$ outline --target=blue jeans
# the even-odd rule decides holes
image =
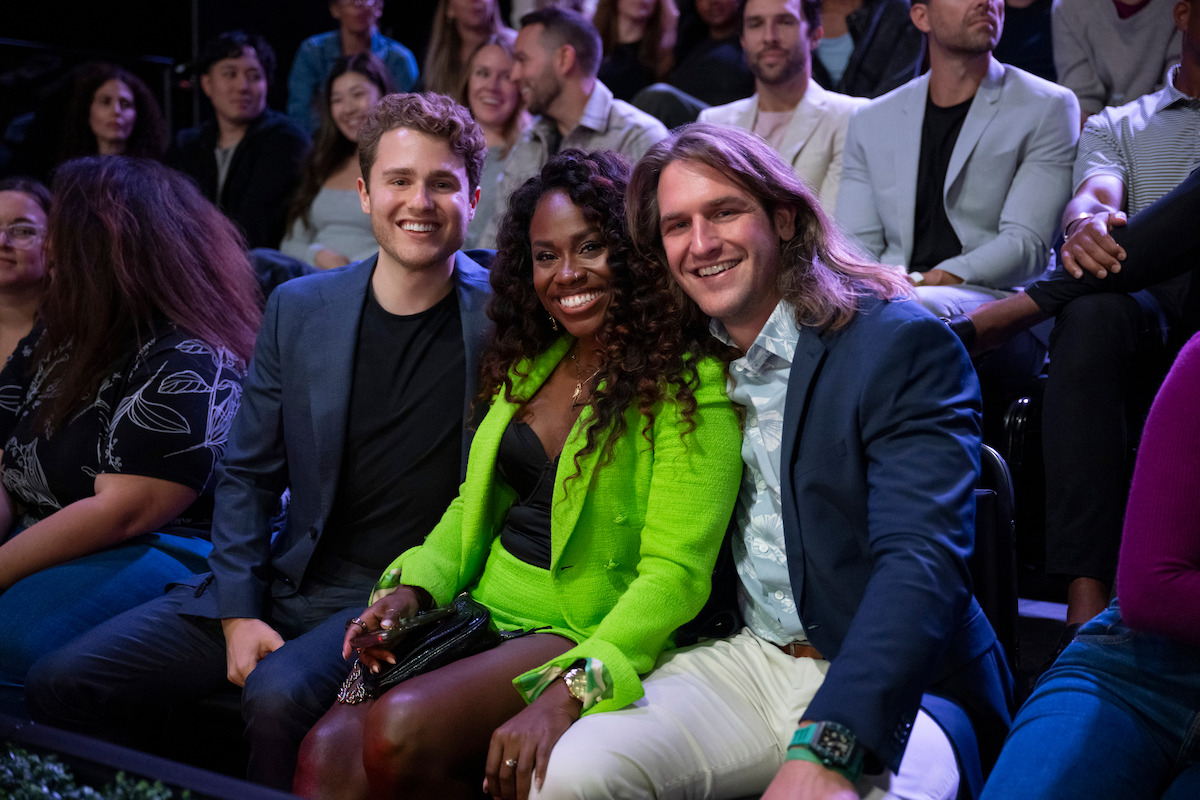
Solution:
[[[5,627],[0,639],[0,712],[19,717],[26,716],[23,691],[27,671],[38,658],[110,618],[162,594],[168,584],[205,570],[211,543],[205,539],[158,533],[137,536],[123,544],[47,568],[25,578],[0,594],[0,622]]]
[[[1038,683],[1037,688],[1019,712],[981,800],[1043,798],[1093,800],[1100,798],[1200,798],[1200,648],[1157,635],[1132,631],[1122,621],[1116,600],[1109,608],[1084,625],[1073,642]]]

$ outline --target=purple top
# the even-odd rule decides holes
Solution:
[[[1124,524],[1117,579],[1122,615],[1129,626],[1200,646],[1200,453],[1200,346],[1200,334],[1185,344],[1154,401],[1142,437]]]

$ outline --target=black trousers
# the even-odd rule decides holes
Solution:
[[[26,703],[35,721],[153,752],[167,719],[178,720],[171,707],[233,686],[226,679],[225,640],[219,620],[182,615],[177,608],[195,587],[182,584],[161,597],[109,620],[35,663],[26,686]],[[351,669],[340,653],[346,620],[360,614],[379,570],[359,575],[346,575],[340,580],[309,581],[297,596],[272,600],[263,618],[285,638],[285,645],[263,658],[247,678],[240,697],[246,736],[250,743],[249,780],[290,792],[300,742],[335,700],[337,691]]]
[[[1192,316],[1188,299],[1189,272],[1200,265],[1200,173],[1198,169],[1169,193],[1112,232],[1128,254],[1120,272],[1100,280],[1089,275],[1079,280],[1068,277],[1034,283],[1026,291],[1042,310],[1057,316],[1050,342],[1050,370],[1044,397],[1043,434],[1047,497],[1046,504],[1047,572],[1073,577],[1087,577],[1113,582],[1130,474],[1129,447],[1139,434],[1145,412],[1169,364],[1168,334]]]

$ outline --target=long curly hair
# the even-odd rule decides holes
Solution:
[[[524,376],[517,365],[546,351],[560,336],[534,290],[530,226],[540,198],[553,191],[563,191],[597,229],[607,246],[607,264],[612,275],[607,316],[597,337],[603,344],[602,367],[590,380],[593,416],[586,432],[586,444],[574,458],[577,475],[580,458],[596,450],[605,436],[600,462],[608,462],[613,446],[627,431],[626,410],[635,406],[646,421],[641,433],[647,438],[654,421],[654,406],[665,399],[678,402],[689,425],[694,427],[696,359],[723,349],[708,333],[706,320],[697,314],[686,314],[672,291],[670,274],[635,256],[625,225],[625,194],[631,167],[624,157],[611,151],[586,152],[571,149],[560,152],[512,195],[498,233],[498,252],[491,268],[492,299],[488,314],[495,324],[496,338],[482,357],[480,401],[486,401],[502,390],[507,401],[523,404],[532,398],[514,395],[513,374]]]
[[[78,68],[69,101],[59,160],[64,161],[77,157],[98,154],[98,144],[89,122],[92,103],[98,90],[110,80],[118,80],[125,84],[133,94],[136,117],[133,128],[125,147],[124,155],[160,159],[167,148],[168,136],[165,120],[152,92],[143,81],[128,71],[110,63],[92,62]]]
[[[368,52],[339,57],[335,63],[325,83],[320,112],[320,126],[312,149],[306,162],[300,184],[289,206],[286,228],[290,231],[298,220],[311,226],[311,206],[326,180],[346,162],[357,155],[358,143],[344,136],[333,119],[331,107],[333,81],[344,74],[352,72],[365,76],[378,90],[381,98],[395,91],[394,82],[386,67],[376,56]]]

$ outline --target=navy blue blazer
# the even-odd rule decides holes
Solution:
[[[243,392],[242,403],[232,427],[225,456],[219,466],[212,534],[213,550],[209,558],[213,584],[183,606],[181,613],[214,618],[261,617],[265,598],[296,593],[330,514],[339,482],[359,321],[377,256],[330,272],[299,278],[280,285],[269,298]],[[453,269],[465,344],[467,389],[463,402],[462,466],[465,470],[471,435],[466,425],[477,384],[479,357],[492,332],[485,311],[491,292],[486,271],[460,252]],[[284,488],[291,488],[287,525],[271,542],[271,520]]]
[[[976,484],[980,467],[980,388],[973,368],[957,337],[916,302],[886,302],[870,298],[845,329],[825,333],[802,327],[790,373],[781,456],[783,513],[789,573],[799,612],[811,641],[832,664],[805,717],[845,723],[884,764],[896,770],[924,692],[948,696],[967,710],[989,751],[997,749],[1010,722],[1010,678],[992,628],[974,598],[966,561],[973,549]]]

